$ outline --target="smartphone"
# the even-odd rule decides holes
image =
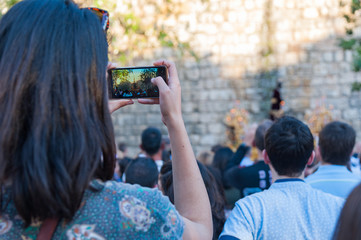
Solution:
[[[109,91],[110,98],[117,99],[140,98],[159,98],[159,91],[158,87],[154,85],[151,81],[151,79],[156,77],[161,76],[166,83],[168,82],[168,74],[166,66],[147,66],[145,67],[134,67],[120,68],[110,69],[108,72],[110,78],[109,81]]]

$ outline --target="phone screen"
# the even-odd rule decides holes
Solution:
[[[153,66],[151,67],[141,67],[119,68],[109,70],[110,82],[110,98],[115,98],[119,99],[128,98],[159,98],[159,91],[158,87],[151,83],[151,79],[160,76],[167,82],[167,68],[164,66],[159,66],[155,67]]]

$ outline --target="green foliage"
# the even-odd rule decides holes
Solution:
[[[127,80],[130,73],[130,71],[125,71],[127,70],[123,71],[121,70],[119,71],[113,71],[112,74],[114,79],[121,79],[119,80],[123,81]]]
[[[343,16],[348,23],[351,23],[353,20],[349,15],[345,14],[343,15],[345,16]]]
[[[339,46],[343,48],[345,50],[351,50],[353,47],[357,42],[357,40],[356,39],[344,40],[346,39],[341,39]]]
[[[19,0],[6,0],[5,3],[8,7],[10,7],[14,5],[19,2],[21,1]]]
[[[351,91],[356,92],[360,92],[361,90],[361,83],[359,82],[353,82],[352,85]]]
[[[139,88],[143,90],[145,90],[152,89],[153,85],[151,82],[151,79],[156,77],[156,71],[151,69],[147,69],[141,73],[140,76],[140,81],[137,82]]]
[[[360,8],[361,10],[361,5],[360,0],[352,0],[351,6],[351,10],[352,14],[355,14],[357,10],[358,11]]]
[[[188,10],[182,1],[164,0],[166,1],[153,0],[149,0],[142,2],[137,2],[130,0],[87,0],[86,5],[95,5],[101,8],[108,10],[110,14],[110,28],[108,32],[110,60],[122,63],[124,65],[133,65],[137,58],[141,59],[145,56],[151,56],[152,51],[162,48],[173,49],[175,56],[183,57],[185,55],[193,56],[198,62],[199,58],[188,42],[181,41],[178,37],[178,28],[168,23],[177,21],[178,17]],[[78,2],[83,2],[86,0],[78,0]],[[144,3],[147,6],[139,6]]]
[[[357,56],[356,54],[353,58],[353,71],[358,72],[361,70],[361,56],[357,54]]]
[[[17,3],[21,1],[19,0],[4,0],[6,1],[0,0],[0,18],[1,18],[3,14],[4,14],[6,10],[10,8]]]
[[[144,58],[150,52],[160,48],[169,48],[173,50],[176,56],[182,57],[186,55],[192,56],[197,61],[201,60],[192,48],[189,42],[182,41],[177,37],[178,29],[174,26],[170,26],[166,23],[168,19],[177,21],[178,17],[184,13],[181,11],[187,11],[186,5],[181,1],[165,0],[161,1],[157,0],[149,0],[145,1],[146,6],[139,6],[139,3],[131,0],[76,0],[74,1],[82,7],[93,6],[108,10],[110,14],[110,28],[107,34],[109,45],[109,57],[111,61],[119,62],[125,65],[134,65],[133,61],[139,58]],[[0,16],[9,8],[21,0],[0,0]],[[153,9],[153,13],[146,12],[144,9]],[[204,4],[210,0],[203,0]]]
[[[348,36],[347,39],[341,39],[339,45],[341,47],[345,50],[352,51],[353,57],[352,63],[352,67],[353,71],[357,72],[361,71],[361,39],[357,37],[353,36],[354,30],[355,28],[359,27],[359,22],[358,20],[359,12],[361,9],[361,0],[353,0],[348,4],[343,1],[340,1],[340,5],[342,8],[346,8],[346,12],[343,16],[347,24],[345,28],[345,31]],[[352,91],[361,91],[361,82],[353,82],[351,88]]]
[[[121,24],[124,28],[125,32],[125,34],[144,34],[144,31],[141,29],[140,24],[140,18],[136,16],[132,13],[128,13],[123,15],[121,15],[123,16],[119,19]]]
[[[349,28],[346,28],[346,34],[348,35],[352,35],[353,33],[353,29]]]
[[[131,82],[127,79],[129,79],[130,71],[123,71],[119,70],[121,71],[112,71],[113,79],[115,79],[115,83],[113,86],[115,91],[118,88],[127,91],[127,90],[130,91],[131,87]]]
[[[118,89],[122,89],[124,91],[130,91],[131,89],[131,83],[128,81],[122,81],[118,84],[117,85]]]

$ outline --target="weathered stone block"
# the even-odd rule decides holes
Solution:
[[[333,53],[331,52],[325,52],[323,55],[323,59],[327,62],[332,62],[333,60]]]
[[[212,134],[215,134],[216,135],[220,133],[225,132],[225,126],[220,123],[217,123],[213,124],[208,124],[208,132]]]
[[[214,145],[219,143],[219,139],[214,135],[210,134],[205,134],[207,135],[204,135],[200,137],[200,142],[199,140],[200,145],[205,145],[210,147]]]
[[[303,13],[303,17],[307,19],[314,19],[318,17],[319,17],[319,12],[317,8],[308,8],[304,9]]]
[[[359,113],[358,109],[347,109],[343,111],[342,116],[345,119],[359,119],[360,117],[359,118]]]
[[[183,114],[183,118],[186,124],[195,124],[199,123],[200,119],[200,115],[197,113],[193,113],[189,114],[185,113]]]
[[[188,69],[187,73],[186,74],[186,78],[192,81],[198,81],[200,77],[200,69],[198,68],[191,68],[193,69]]]

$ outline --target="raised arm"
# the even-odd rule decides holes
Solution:
[[[162,78],[158,77],[151,81],[158,86],[160,93],[159,99],[139,99],[139,103],[150,104],[160,103],[163,123],[167,126],[169,134],[172,152],[173,175],[175,206],[184,219],[185,227],[183,239],[201,239],[203,240],[212,239],[213,230],[212,229],[212,220],[210,204],[206,189],[199,170],[196,161],[183,121],[181,110],[181,89],[176,68],[173,62],[162,60],[154,63],[154,65],[163,65],[167,67],[169,72],[169,78],[168,85],[164,82]]]

